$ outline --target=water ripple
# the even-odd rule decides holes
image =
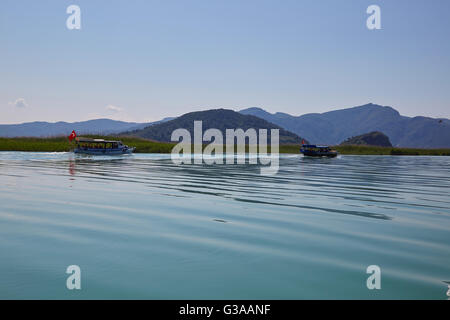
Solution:
[[[168,155],[151,155],[139,154],[123,157],[78,157],[68,153],[40,153],[0,152],[0,297],[13,296],[29,298],[60,297],[58,270],[75,262],[88,269],[89,281],[95,288],[82,292],[85,298],[123,297],[125,290],[133,298],[320,298],[332,296],[352,298],[372,298],[365,286],[365,268],[373,263],[381,266],[386,284],[379,298],[446,298],[440,280],[450,278],[450,158],[441,157],[340,156],[336,159],[309,159],[294,155],[281,156],[279,174],[261,177],[259,165],[174,165]],[[44,278],[55,286],[43,285]]]

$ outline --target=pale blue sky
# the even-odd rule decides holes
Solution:
[[[312,112],[321,112],[364,104],[370,102],[392,106],[407,116],[420,115],[450,118],[450,1],[446,0],[369,0],[251,1],[247,0],[121,1],[75,0],[35,1],[1,0],[0,8],[0,123],[16,123],[28,121],[76,121],[102,117],[132,121],[151,121],[196,110],[223,107],[237,110],[248,107],[260,107],[272,112],[280,111],[296,115]],[[381,6],[382,30],[367,30],[366,25],[366,9],[371,3]],[[72,3],[81,7],[81,30],[67,30],[66,25],[66,9]]]

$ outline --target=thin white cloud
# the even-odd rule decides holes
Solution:
[[[13,102],[9,102],[9,105],[12,105],[17,108],[23,108],[28,107],[28,105],[25,100],[24,98],[19,98],[17,99]]]
[[[123,109],[117,106],[112,105],[108,105],[107,107],[106,105],[106,110],[114,113],[121,112],[123,111]]]
[[[136,122],[127,112],[125,108],[119,107],[115,105],[108,105],[105,107],[106,113],[97,117],[105,118],[105,117],[109,119],[121,121]]]

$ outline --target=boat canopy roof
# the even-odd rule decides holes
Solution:
[[[329,148],[329,146],[325,146],[311,145],[302,145],[302,147],[307,148]]]
[[[121,143],[121,141],[117,141],[109,140],[100,139],[84,138],[80,137],[79,139],[78,137],[78,142],[83,143],[117,143]]]

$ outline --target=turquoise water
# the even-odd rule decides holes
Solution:
[[[341,156],[336,159],[308,159],[295,155],[281,156],[279,173],[274,176],[261,176],[257,165],[173,165],[169,155],[136,154],[131,156],[93,158],[79,157],[69,153],[38,153],[0,152],[0,298],[51,298],[74,299],[82,298],[183,299],[340,299],[352,298],[369,299],[446,299],[447,286],[441,281],[450,279],[450,157]],[[67,290],[65,270],[70,264],[81,267],[81,290]],[[381,290],[367,290],[366,267],[377,264],[381,269]]]

